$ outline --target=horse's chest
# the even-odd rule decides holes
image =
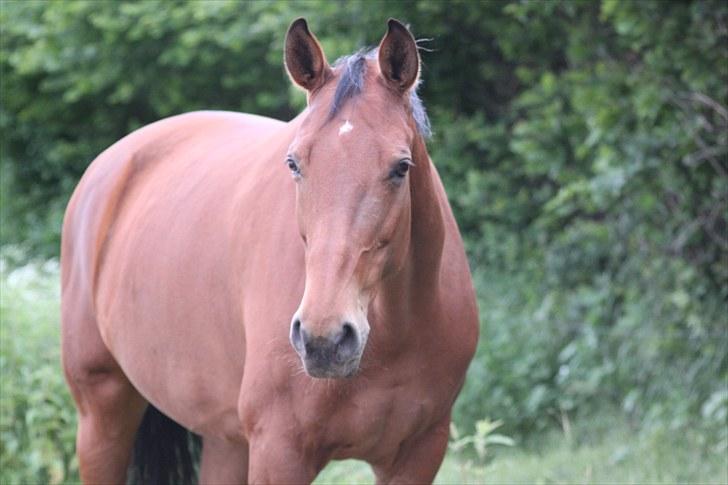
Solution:
[[[322,415],[314,422],[309,423],[320,437],[319,443],[325,443],[327,448],[333,451],[333,459],[355,458],[376,461],[396,453],[403,441],[426,428],[432,423],[440,406],[433,397],[420,383],[406,383],[376,390],[370,388],[366,392],[358,393],[340,403],[326,416]]]

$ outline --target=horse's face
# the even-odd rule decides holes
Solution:
[[[286,64],[292,79],[308,91],[309,108],[289,149],[285,162],[297,183],[297,222],[305,248],[306,280],[302,301],[292,320],[290,339],[308,374],[314,377],[347,377],[357,372],[370,330],[367,309],[382,280],[402,267],[406,258],[410,234],[410,204],[409,171],[413,164],[411,149],[416,132],[407,106],[407,94],[418,76],[418,59],[414,40],[405,27],[393,20],[380,46],[378,58],[355,56],[333,70],[329,67],[319,45],[302,19],[291,24],[286,41]]]

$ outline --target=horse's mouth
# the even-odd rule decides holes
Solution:
[[[302,359],[306,373],[311,377],[315,378],[324,379],[350,378],[355,376],[359,372],[360,357],[357,357],[343,363],[322,362],[318,360],[306,358]]]

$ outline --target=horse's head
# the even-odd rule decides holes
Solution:
[[[297,185],[297,221],[305,249],[306,278],[303,298],[292,320],[289,339],[303,361],[306,371],[313,377],[347,377],[357,372],[370,329],[366,311],[382,280],[403,267],[409,245],[411,222],[409,172],[418,168],[413,165],[413,145],[418,134],[428,129],[424,110],[414,92],[419,74],[419,61],[415,40],[405,26],[393,19],[389,20],[387,32],[376,51],[352,55],[329,67],[321,47],[302,18],[290,25],[285,44],[285,61],[291,80],[307,91],[308,107],[285,160]]]

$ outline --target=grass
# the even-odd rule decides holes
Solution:
[[[632,430],[618,415],[609,414],[574,422],[572,434],[582,436],[576,440],[554,430],[536,438],[537,443],[529,446],[495,450],[495,455],[487,464],[479,463],[475,458],[449,453],[435,481],[436,484],[602,484],[624,483],[635,484],[724,484],[728,483],[728,460],[723,449],[710,449],[704,447],[699,433],[688,430],[667,430],[663,428],[639,432]],[[353,484],[374,483],[373,476],[365,464],[351,460],[330,464],[317,480],[317,484]]]
[[[74,449],[75,412],[61,375],[59,359],[59,315],[58,269],[56,263],[30,264],[11,271],[5,257],[0,257],[0,385],[0,484],[72,483],[78,481]],[[697,429],[660,427],[635,430],[618,414],[604,413],[572,422],[568,435],[556,429],[530,438],[528,443],[518,443],[512,448],[489,446],[484,463],[469,449],[450,451],[435,482],[441,484],[490,483],[494,484],[517,483],[538,484],[673,483],[728,484],[728,461],[725,443],[711,448]],[[351,484],[374,483],[373,475],[366,464],[350,460],[330,464],[316,480],[316,484]]]

